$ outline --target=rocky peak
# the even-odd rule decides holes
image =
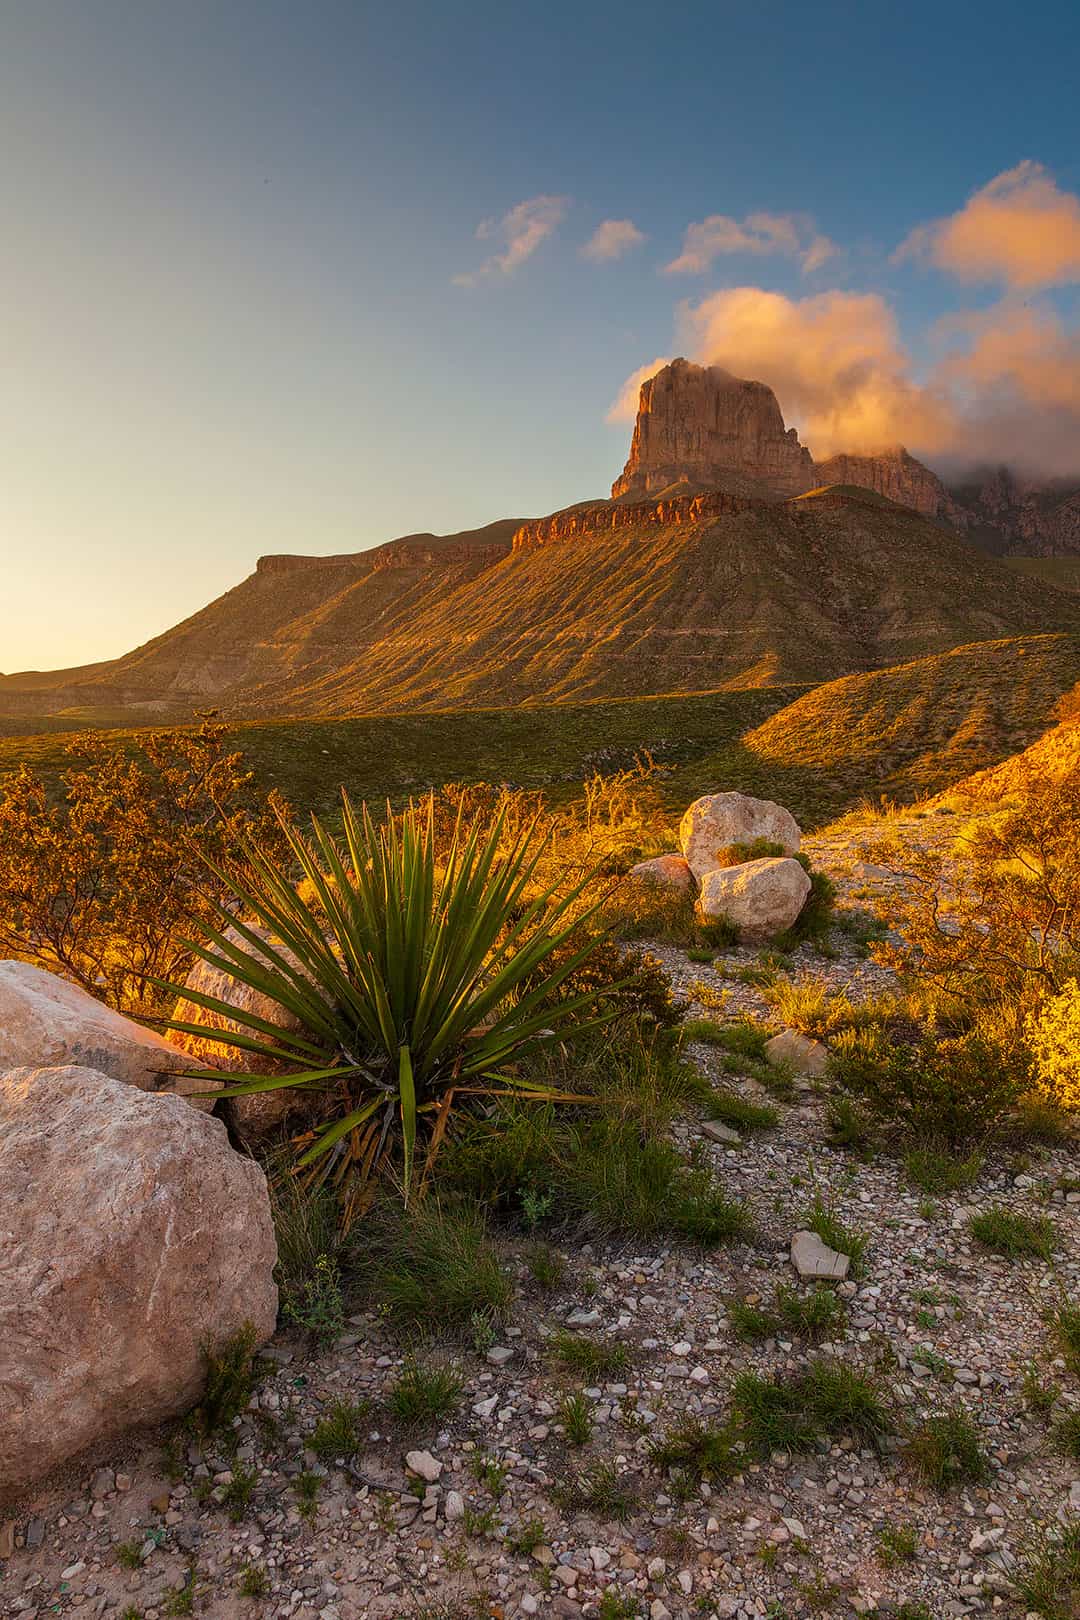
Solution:
[[[800,444],[795,429],[786,430],[777,398],[766,384],[735,378],[721,368],[700,366],[680,357],[642,384],[629,460],[612,488],[612,498],[640,497],[680,484],[743,486],[748,480],[760,486],[762,492],[785,496],[802,493],[813,485],[813,464],[808,450]]]
[[[814,464],[815,477],[820,484],[849,484],[869,488],[928,517],[964,527],[968,519],[936,474],[906,451],[903,446],[896,446],[874,454],[840,454]]]

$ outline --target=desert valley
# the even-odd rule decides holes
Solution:
[[[886,31],[919,88],[862,106],[883,20],[813,22],[860,73],[829,72],[829,108],[805,98],[812,25],[785,6],[783,42],[750,17],[692,19],[737,72],[719,108],[705,66],[657,39],[658,64],[625,62],[597,16],[476,18],[239,6],[226,18],[62,3],[63,30],[12,16],[6,102],[26,134],[42,93],[55,121],[16,209],[21,398],[11,420],[11,593],[0,677],[0,1616],[228,1620],[851,1620],[1077,1620],[1080,1608],[1080,453],[1075,288],[1080,285],[1080,194],[1026,158],[933,217],[949,141],[923,119],[923,75],[959,155],[983,143],[972,99]],[[480,221],[476,267],[445,272],[452,235],[428,191],[559,149],[583,193],[607,84],[668,85],[664,116],[623,132],[646,175],[655,141],[654,217],[599,219],[524,317],[509,302],[590,205],[547,190]],[[862,210],[834,242],[810,211],[741,206],[693,220],[668,250],[667,194],[701,213],[688,137],[718,119],[735,153],[763,64],[779,143],[759,130],[762,196],[792,165],[807,196],[834,151]],[[638,368],[608,410],[611,492],[543,508],[597,481],[589,355],[645,352],[655,288],[691,276],[704,290],[675,306],[679,355]],[[1067,23],[1037,19],[1061,70],[1038,96],[1011,33],[984,14],[976,31],[1028,88],[1002,107],[1009,141],[1039,103],[1050,145],[1075,56]],[[541,136],[555,50],[575,111]],[[898,244],[882,247],[894,202],[861,145],[909,198]],[[388,517],[435,511],[454,532],[393,534]],[[349,204],[361,188],[380,230],[354,236]],[[622,295],[568,290],[621,274]],[[923,155],[886,136],[893,111]],[[152,576],[157,635],[136,592]]]

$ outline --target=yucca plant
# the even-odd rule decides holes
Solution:
[[[243,1027],[228,1031],[173,1020],[168,1027],[276,1062],[272,1074],[241,1074],[217,1097],[234,1097],[286,1087],[320,1090],[326,1118],[302,1139],[298,1165],[340,1177],[354,1170],[365,1180],[398,1154],[406,1201],[415,1185],[418,1142],[426,1137],[425,1174],[443,1138],[455,1097],[514,1093],[548,1101],[568,1096],[513,1072],[528,1051],[575,1037],[603,1020],[585,1015],[593,993],[556,995],[598,943],[594,937],[567,953],[562,948],[595,908],[576,914],[588,878],[560,896],[553,887],[527,898],[544,847],[534,822],[504,842],[504,816],[466,826],[460,815],[444,857],[437,852],[432,799],[374,826],[366,804],[357,812],[343,791],[343,845],[313,815],[311,840],[279,816],[291,863],[285,864],[256,844],[245,846],[243,871],[212,867],[231,897],[214,904],[221,928],[204,928],[208,943],[184,942],[196,956],[279,1004],[301,1025],[295,1034],[216,997],[173,986],[181,995]],[[220,1071],[197,1070],[198,1078],[220,1078]]]

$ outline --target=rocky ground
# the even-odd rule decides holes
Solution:
[[[506,1250],[520,1286],[511,1320],[496,1344],[450,1351],[465,1384],[458,1409],[443,1421],[406,1430],[380,1404],[403,1362],[402,1348],[376,1319],[357,1315],[335,1348],[316,1356],[296,1337],[279,1336],[247,1413],[226,1439],[168,1450],[159,1439],[41,1496],[0,1529],[0,1614],[23,1616],[295,1616],[295,1620],[458,1616],[755,1617],[865,1613],[930,1617],[1021,1612],[1007,1576],[1029,1546],[1080,1511],[1080,1465],[1061,1460],[1030,1401],[1031,1383],[1063,1386],[1058,1411],[1080,1405],[1080,1392],[1050,1343],[1043,1316],[1064,1291],[1080,1298],[1080,1181],[1069,1145],[990,1158],[973,1189],[929,1201],[889,1158],[864,1163],[827,1145],[822,1096],[798,1088],[777,1126],[726,1148],[689,1121],[678,1128],[681,1143],[710,1163],[754,1216],[754,1241],[711,1253],[681,1247],[607,1244],[562,1249],[563,1280],[542,1291],[515,1247]],[[721,1417],[740,1370],[789,1372],[815,1354],[835,1355],[879,1377],[898,1432],[879,1451],[823,1442],[809,1455],[775,1454],[726,1485],[680,1490],[649,1461],[650,1441],[687,1414]],[[779,1338],[746,1345],[732,1335],[727,1305],[792,1279],[788,1245],[816,1191],[869,1243],[860,1274],[838,1287],[846,1306],[842,1328],[825,1347]],[[986,1484],[939,1494],[922,1485],[903,1454],[903,1426],[958,1401],[975,1420],[992,1469]],[[569,1445],[559,1406],[581,1383],[552,1356],[551,1334],[564,1329],[627,1346],[626,1368],[582,1390],[594,1433],[580,1448]],[[1059,1234],[1055,1262],[998,1259],[970,1239],[969,1213],[992,1202],[1051,1217]],[[316,1424],[340,1398],[371,1401],[364,1447],[347,1467],[321,1461],[305,1446]],[[851,953],[822,957],[803,947],[796,967],[858,994],[880,989],[882,973]],[[847,837],[806,842],[812,855],[835,872],[849,901],[889,882],[859,864]],[[769,1012],[754,988],[666,951],[676,982],[728,992],[725,1011]],[[566,1508],[565,1487],[583,1474],[597,1487],[593,1507]],[[706,1069],[717,1056],[704,1046],[695,1053]],[[724,1080],[752,1096],[753,1083]]]

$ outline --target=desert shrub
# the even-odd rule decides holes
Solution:
[[[761,837],[748,842],[735,842],[717,849],[714,859],[716,867],[726,868],[764,858],[775,858],[784,856],[786,852],[783,844]]]
[[[227,729],[210,716],[195,728],[145,733],[134,752],[115,745],[106,735],[82,734],[70,746],[71,766],[61,777],[59,795],[51,799],[43,780],[25,767],[0,781],[0,949],[68,978],[94,996],[123,1011],[149,1017],[167,1010],[157,981],[183,978],[193,957],[181,935],[194,920],[212,920],[226,887],[204,862],[237,854],[244,840],[254,834],[273,840],[272,820],[254,792],[240,754],[227,750]]]
[[[260,1364],[256,1355],[256,1331],[252,1324],[246,1322],[236,1333],[220,1341],[204,1344],[205,1374],[201,1400],[188,1419],[196,1432],[204,1436],[214,1435],[232,1424],[234,1418],[245,1410],[266,1364]]]
[[[308,1445],[322,1461],[329,1463],[338,1458],[350,1458],[361,1448],[364,1436],[363,1431],[371,1415],[371,1403],[365,1400],[354,1402],[344,1399],[337,1399],[331,1405],[309,1438]]]
[[[330,1188],[316,1184],[310,1187],[272,1165],[270,1179],[271,1205],[274,1220],[278,1257],[276,1272],[279,1290],[281,1313],[285,1320],[308,1333],[317,1344],[327,1347],[345,1328],[345,1307],[341,1271],[343,1244],[339,1201]]]
[[[306,900],[284,864],[254,842],[246,846],[247,873],[228,870],[233,905],[215,903],[220,928],[205,927],[210,945],[195,947],[197,956],[276,1001],[292,1017],[287,1030],[207,995],[199,1004],[243,1026],[243,1034],[177,1023],[172,1026],[275,1061],[279,1073],[241,1076],[219,1095],[225,1098],[287,1087],[315,1089],[323,1100],[323,1115],[298,1162],[362,1182],[394,1157],[407,1201],[418,1178],[417,1156],[431,1162],[445,1130],[448,1113],[459,1091],[501,1094],[521,1089],[512,1065],[523,1053],[577,1038],[591,1023],[581,1015],[596,1003],[592,990],[560,998],[559,991],[596,948],[592,937],[554,966],[553,958],[583,919],[570,916],[584,886],[526,898],[543,850],[530,827],[506,850],[502,823],[457,824],[447,849],[437,847],[433,802],[388,819],[376,830],[365,805],[358,814],[343,794],[343,846],[313,817],[310,843],[281,815],[281,833],[312,897]],[[282,945],[267,942],[236,917],[240,909]],[[232,945],[221,930],[231,926],[246,943]]]
[[[598,1008],[605,1006],[612,1014],[639,1021],[650,1020],[664,1027],[672,1027],[678,1023],[680,1015],[673,998],[671,982],[661,962],[654,956],[639,949],[625,949],[613,940],[601,936],[596,939],[585,959],[579,962],[559,987],[559,998],[589,995]],[[551,955],[550,967],[557,968],[565,956],[579,951],[583,940],[573,937]]]
[[[464,1381],[454,1366],[442,1364],[425,1364],[410,1360],[390,1386],[386,1403],[391,1414],[403,1424],[411,1427],[440,1422],[457,1408],[465,1387]]]
[[[989,1136],[1002,1125],[1025,1088],[1007,1054],[973,1033],[938,1040],[927,1031],[906,1045],[874,1029],[847,1030],[834,1039],[829,1062],[829,1076],[887,1130],[908,1141],[934,1142],[952,1152]]]
[[[793,857],[803,865],[810,879],[810,891],[794,924],[777,937],[776,944],[783,951],[791,950],[804,941],[811,940],[820,943],[826,941],[831,930],[836,902],[836,889],[832,880],[824,871],[813,869],[807,857],[800,854]]]
[[[883,1028],[896,1013],[895,1001],[889,997],[881,997],[854,1003],[845,993],[831,993],[825,984],[811,980],[780,979],[762,989],[762,994],[781,1022],[813,1038],[831,1041],[845,1032]]]
[[[685,946],[698,936],[695,914],[696,898],[694,894],[660,884],[627,879],[621,883],[601,912],[602,920],[618,938],[630,941],[644,939]]]
[[[1028,1015],[1025,1024],[1027,1041],[1033,1057],[1035,1083],[1039,1090],[1061,1109],[1071,1111],[1080,1110],[1080,983],[1073,978]]]
[[[904,873],[905,885],[896,900],[899,939],[875,946],[874,956],[894,967],[909,984],[930,986],[961,1008],[970,1024],[991,1029],[995,1040],[1023,1049],[1026,1024],[1038,1016],[1043,1002],[1064,992],[1080,971],[1080,771],[1075,770],[1055,783],[1029,772],[1018,784],[1015,799],[1003,812],[968,826],[951,850],[935,846],[925,850],[884,846],[874,857]]]

